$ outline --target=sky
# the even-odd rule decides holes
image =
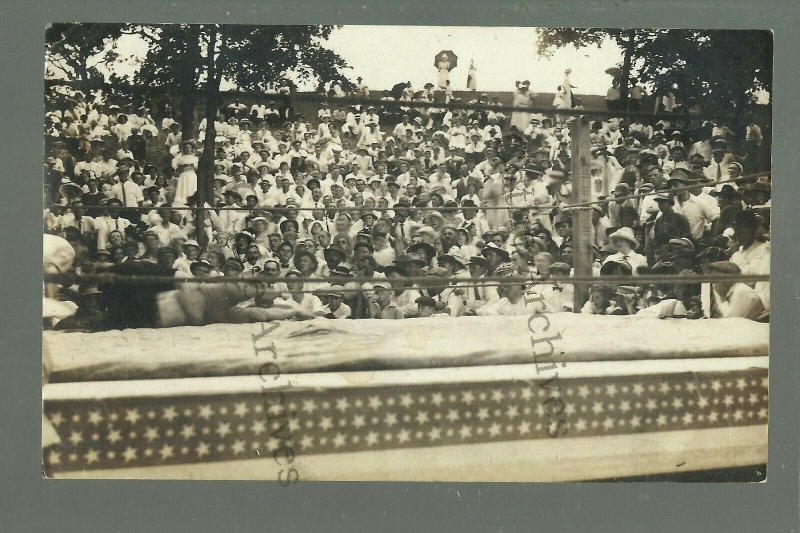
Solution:
[[[434,56],[442,50],[452,50],[458,57],[458,66],[451,71],[451,85],[456,91],[465,89],[470,58],[474,60],[476,68],[477,87],[479,91],[514,91],[515,81],[528,79],[534,92],[554,92],[562,80],[564,68],[572,68],[571,81],[579,93],[605,95],[612,78],[604,72],[621,60],[620,49],[610,40],[600,48],[588,47],[577,50],[571,46],[560,49],[550,58],[540,57],[537,51],[536,28],[526,27],[351,26],[345,26],[334,30],[327,43],[328,47],[339,53],[371,89],[387,89],[400,81],[410,81],[414,87],[421,87],[427,82],[436,82],[437,72],[434,65]]]
[[[533,92],[554,93],[561,83],[566,68],[572,68],[571,81],[578,93],[604,95],[611,83],[611,77],[605,73],[606,69],[617,64],[621,58],[620,50],[611,40],[598,47],[588,47],[578,50],[571,46],[557,50],[551,58],[540,57],[537,51],[537,28],[524,27],[358,26],[344,26],[333,31],[325,45],[342,56],[351,68],[348,73],[354,79],[360,75],[372,90],[390,89],[396,83],[410,81],[414,87],[421,87],[428,82],[436,83],[437,71],[434,65],[434,56],[443,50],[452,50],[458,57],[458,66],[451,71],[451,86],[457,91],[466,89],[467,73],[470,61],[474,59],[478,91],[514,91],[516,81],[530,80]],[[118,74],[132,73],[136,69],[137,61],[147,53],[147,42],[136,36],[128,35],[122,37],[118,43],[120,57],[113,68]],[[223,86],[223,91],[233,87]]]

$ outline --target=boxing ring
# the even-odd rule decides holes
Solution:
[[[45,331],[43,341],[49,381],[43,388],[44,426],[55,431],[43,450],[44,474],[59,478],[139,478],[309,480],[510,481],[585,480],[707,470],[767,463],[768,360],[769,326],[744,319],[682,320],[563,313],[547,315],[547,327],[527,316],[507,317],[420,318],[400,321],[326,320],[76,333]]]

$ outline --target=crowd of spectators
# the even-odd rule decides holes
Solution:
[[[271,94],[251,105],[233,97],[222,107],[214,125],[213,186],[205,200],[203,224],[197,224],[199,165],[208,124],[201,120],[189,139],[171,101],[122,100],[76,92],[63,104],[47,109],[44,232],[66,239],[74,253],[69,271],[196,277],[260,278],[270,290],[226,300],[234,310],[215,320],[250,321],[279,318],[392,319],[433,316],[506,315],[573,311],[573,253],[569,116],[561,114],[501,113],[486,94],[473,93],[482,110],[394,105],[339,106],[334,97],[319,106],[314,116],[304,116]],[[771,178],[757,155],[765,137],[756,123],[736,128],[723,121],[675,116],[675,120],[614,116],[591,123],[591,144],[593,273],[598,277],[583,313],[692,318],[737,316],[768,320],[769,283],[637,285],[640,274],[689,276],[701,273],[768,274]],[[60,328],[127,327],[138,322],[119,308],[127,305],[145,315],[152,312],[152,303],[132,304],[140,292],[150,300],[180,283],[119,288],[83,281],[61,287],[58,298],[74,302],[78,312],[55,325]],[[383,93],[383,100],[440,101],[430,83],[420,91],[402,86],[397,94]],[[552,281],[545,284],[498,284],[495,278],[511,275]],[[534,103],[522,81],[514,101]],[[630,283],[603,283],[606,275],[630,277]],[[269,308],[293,310],[285,315],[263,314]],[[270,278],[291,278],[291,282],[271,282]]]

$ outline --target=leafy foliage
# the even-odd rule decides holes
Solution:
[[[627,87],[627,80],[633,77],[650,84],[658,91],[676,84],[683,99],[694,97],[702,98],[706,107],[722,113],[742,108],[756,90],[772,90],[772,34],[768,31],[736,30],[692,30],[574,28],[540,28],[538,47],[541,55],[550,56],[558,49],[569,46],[577,47],[600,46],[609,39],[614,41],[623,52],[623,60],[616,66],[620,69],[623,92]]]
[[[45,37],[45,52],[46,78],[59,78],[84,82],[102,79],[102,73],[96,68],[105,62],[113,61],[116,57],[116,53],[112,50],[106,50],[122,33],[122,26],[118,24],[108,24],[104,23],[83,25],[64,23],[52,23],[46,28]],[[102,57],[96,57],[106,51]]]
[[[198,171],[200,187],[198,202],[210,194],[215,132],[214,122],[220,101],[220,87],[223,80],[243,91],[264,91],[270,84],[294,79],[319,84],[337,80],[345,87],[353,86],[343,72],[348,67],[342,58],[324,46],[334,27],[313,25],[269,26],[202,24],[53,24],[47,30],[47,66],[61,70],[58,78],[92,87],[100,86],[109,94],[126,94],[147,93],[179,96],[181,121],[184,138],[191,137],[194,130],[194,109],[201,100],[205,103],[206,128],[203,151]],[[110,67],[121,54],[119,40],[124,35],[134,35],[147,42],[147,52],[133,72],[119,72]],[[97,69],[101,63],[107,67],[103,70]],[[88,65],[91,60],[96,63],[93,68]],[[200,231],[198,240],[205,236]]]

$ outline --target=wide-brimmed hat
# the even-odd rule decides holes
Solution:
[[[492,242],[487,243],[480,252],[485,257],[488,252],[492,251],[499,254],[503,258],[504,262],[508,260],[510,256],[508,252],[504,249]]]
[[[623,259],[619,260],[610,260],[605,262],[601,267],[600,274],[602,275],[606,275],[610,274],[615,266],[622,269],[627,274],[633,274],[633,268],[631,264],[627,261]]]
[[[346,267],[342,265],[340,265],[330,270],[331,276],[346,277],[353,277],[353,274],[350,268]]]
[[[421,296],[414,301],[420,307],[435,307],[437,302],[434,298],[427,296]]]
[[[695,253],[694,249],[690,249],[685,247],[676,246],[669,253],[667,258],[670,260],[677,258],[687,257],[691,258],[695,258]]]
[[[420,234],[428,235],[431,239],[436,237],[436,232],[431,226],[422,226],[416,229],[412,235],[413,236]]]
[[[767,193],[771,194],[771,185],[767,183],[757,181],[757,182],[753,183],[749,188],[745,189],[745,195],[751,192],[758,192],[758,191]]]
[[[610,255],[613,254],[618,253],[616,249],[613,245],[609,244],[605,244],[597,251],[600,253],[605,253]]]
[[[287,229],[289,224],[292,223],[299,229],[300,225],[298,221],[296,220],[287,219],[283,221],[279,224],[279,229],[281,233],[285,233],[291,230]]]
[[[616,288],[614,294],[621,296],[635,296],[637,293],[637,288],[633,286],[625,286],[621,285]]]
[[[200,260],[195,261],[190,264],[190,272],[194,272],[196,268],[203,266],[205,266],[211,269],[213,269],[213,268],[209,261],[208,261],[204,259],[200,259]]]
[[[739,266],[732,262],[728,261],[718,261],[710,263],[704,267],[705,272],[712,273],[728,274],[733,275],[740,274],[741,270]]]
[[[486,267],[488,266],[488,262],[485,257],[479,256],[472,256],[468,262],[467,265],[476,265]]]
[[[330,255],[334,253],[341,254],[342,258],[346,259],[347,255],[344,249],[337,245],[332,244],[324,250],[323,254],[327,262]]]
[[[239,271],[243,271],[244,267],[241,261],[235,258],[231,257],[226,260],[222,268],[233,268]]]
[[[80,186],[75,183],[70,181],[62,184],[59,188],[59,192],[66,197],[79,197],[84,193]]]
[[[540,176],[544,174],[544,170],[540,166],[533,163],[527,163],[523,166],[522,170],[527,173],[539,175]]]
[[[554,222],[554,227],[558,228],[559,226],[568,224],[572,226],[572,217],[570,216],[564,216]]]
[[[665,192],[660,192],[652,196],[654,200],[655,201],[657,202],[661,201],[672,202],[672,200],[669,194]]]
[[[670,188],[674,185],[683,186],[688,185],[691,181],[688,173],[685,169],[677,168],[673,169],[668,180],[667,179],[667,184]]]
[[[234,242],[238,237],[243,236],[247,238],[247,239],[252,241],[256,238],[254,234],[252,232],[245,230],[235,233],[234,236]]]
[[[712,191],[710,194],[713,196],[718,196],[725,199],[734,199],[739,197],[739,193],[733,185],[729,184],[723,184],[719,191]]]
[[[223,196],[229,195],[230,196],[236,196],[241,201],[242,197],[241,193],[234,189],[230,189],[222,192]]]
[[[298,258],[305,256],[310,258],[316,270],[318,264],[318,260],[314,253],[308,250],[304,249],[300,249],[295,252],[293,257],[293,261],[296,265]]]
[[[449,254],[444,254],[437,257],[437,263],[440,264],[449,262],[455,264],[459,265],[462,267],[466,267],[467,263],[459,254],[453,254],[447,253]]]
[[[675,247],[684,248],[693,251],[695,250],[695,246],[690,239],[684,237],[682,238],[674,238],[669,240],[667,244]]]
[[[423,251],[426,257],[434,256],[435,252],[435,248],[430,244],[422,242],[417,243],[413,243],[407,248],[406,252],[411,254]]]
[[[634,251],[638,246],[638,242],[635,238],[634,233],[632,229],[627,227],[621,227],[608,236],[610,240],[617,239],[621,239],[626,240],[630,242]]]
[[[418,254],[411,252],[399,256],[394,260],[395,264],[401,264],[416,263],[422,266],[427,265],[427,262],[418,255]]]

